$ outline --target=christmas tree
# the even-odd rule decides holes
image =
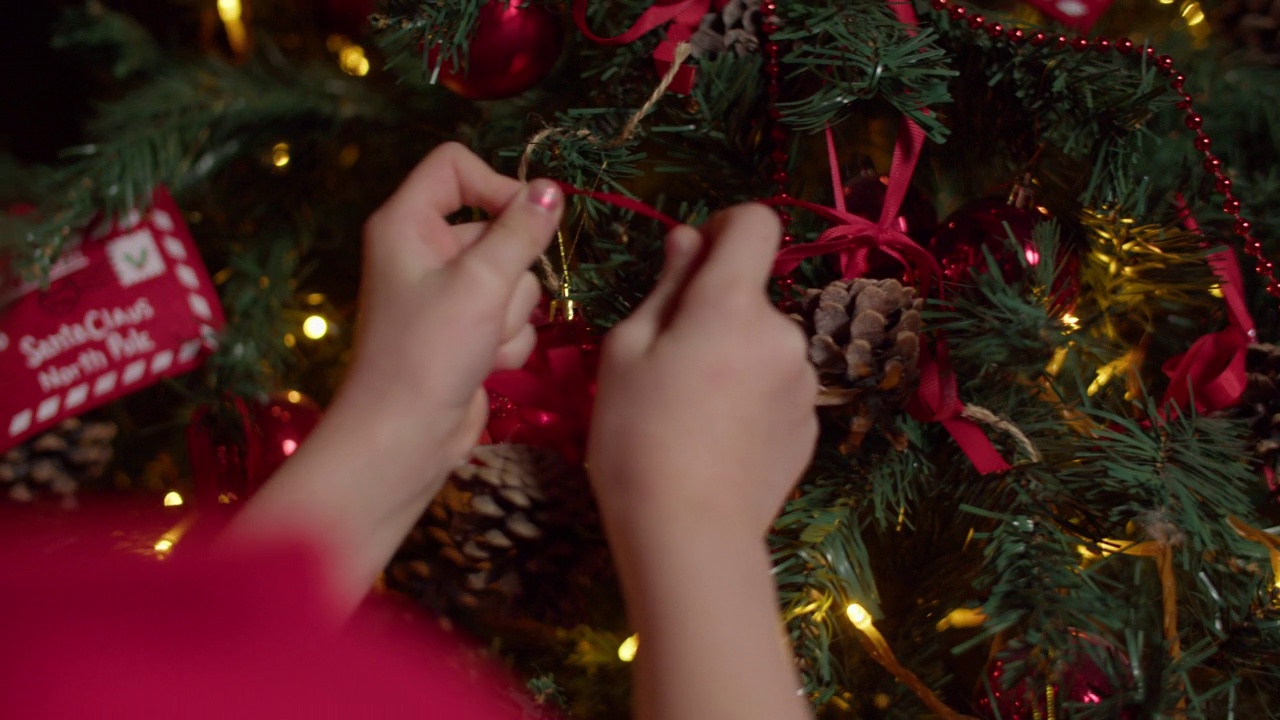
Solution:
[[[1280,131],[1275,8],[1248,0],[966,2],[962,0],[455,0],[210,0],[164,3],[89,1],[31,9],[46,63],[18,78],[1,161],[0,370],[4,371],[0,482],[16,503],[141,492],[154,504],[237,505],[298,446],[343,375],[353,334],[362,223],[422,155],[441,142],[457,139],[512,176],[555,178],[574,190],[559,237],[537,269],[548,290],[538,347],[525,370],[494,375],[489,431],[385,571],[385,584],[480,641],[527,682],[535,704],[581,718],[626,716],[627,663],[635,652],[585,486],[582,452],[599,338],[643,299],[659,268],[664,230],[744,200],[772,204],[786,228],[770,294],[809,333],[824,433],[815,459],[769,535],[783,616],[810,700],[821,718],[1265,717],[1280,691],[1280,548],[1274,478],[1280,466],[1280,310],[1272,260],[1280,254],[1280,182],[1273,168]]]

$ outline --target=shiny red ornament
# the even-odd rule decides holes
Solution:
[[[909,187],[904,197],[893,226],[922,246],[927,246],[937,226],[937,214],[932,203],[914,188]],[[853,214],[873,222],[878,222],[885,202],[888,177],[865,173],[845,183],[844,189],[846,209]],[[871,258],[867,277],[903,279],[905,271],[900,262],[887,254],[876,251]]]
[[[322,416],[322,411],[318,404],[301,393],[295,391],[270,395],[266,403],[252,406],[252,420],[261,438],[259,471],[263,474],[262,482],[271,476],[298,448],[319,422]]]
[[[971,274],[985,272],[988,267],[984,249],[995,259],[1007,283],[1022,277],[1025,267],[1038,265],[1042,259],[1033,237],[1034,227],[1049,217],[1048,213],[1035,207],[1022,208],[1009,204],[1004,198],[992,197],[970,202],[956,211],[945,220],[928,246],[941,265],[944,281],[950,285],[971,285]],[[1015,256],[1009,238],[1022,250],[1022,258]],[[1074,273],[1064,271],[1060,276],[1065,283],[1067,276],[1074,283]],[[1057,288],[1054,293],[1065,292],[1065,288]]]
[[[1117,689],[1096,656],[1084,648],[1086,644],[1094,646],[1117,667],[1127,667],[1127,661],[1120,649],[1078,632],[1076,642],[1072,643],[1073,657],[1058,664],[1052,681],[1032,673],[1007,686],[1007,663],[1027,659],[1026,651],[995,657],[985,669],[985,680],[976,691],[976,704],[980,718],[995,720],[1038,720],[1049,717],[1064,718],[1072,717],[1070,706],[1101,704],[1117,694]],[[1130,720],[1137,716],[1131,709],[1124,709],[1117,715],[1107,716]]]
[[[470,41],[468,60],[460,68],[447,61],[439,71],[439,82],[458,95],[472,100],[493,100],[511,97],[530,89],[550,73],[562,55],[564,32],[561,20],[546,7],[529,5],[527,0],[491,0],[480,8],[478,21]],[[438,50],[433,49],[427,59],[433,68],[436,64]]]
[[[484,384],[490,396],[490,417],[486,430],[493,442],[529,444],[556,450],[570,463],[581,463],[585,454],[586,440],[595,394],[599,355],[599,337],[587,323],[576,320],[556,320],[538,326],[536,346],[522,369],[492,373]]]
[[[228,397],[217,407],[207,406],[195,411],[187,430],[187,449],[197,504],[203,507],[234,505],[252,496],[301,444],[319,422],[322,413],[318,405],[299,392],[271,395],[264,404],[237,397]]]

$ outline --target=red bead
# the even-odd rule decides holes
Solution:
[[[780,149],[774,149],[770,156],[771,161],[776,164],[780,164],[785,163],[788,159],[788,154]]]
[[[760,8],[762,16],[768,17],[773,16],[777,10],[777,3],[773,0],[766,0],[766,2],[762,3]]]
[[[795,283],[794,279],[786,276],[777,278],[776,282],[779,287],[785,290],[791,289]]]
[[[762,26],[763,31],[767,34],[771,34],[777,31],[781,26],[775,18],[771,17],[766,19]]]
[[[1134,48],[1133,42],[1128,38],[1119,38],[1115,44],[1115,48],[1122,54],[1130,54]]]
[[[1030,41],[1033,46],[1040,46],[1047,40],[1047,36],[1042,32],[1038,31],[1030,37]]]
[[[1231,190],[1232,182],[1227,176],[1218,176],[1215,181],[1215,191],[1221,194],[1229,194]]]
[[[1210,138],[1202,132],[1198,132],[1193,142],[1196,149],[1201,152],[1207,152],[1210,150],[1212,142]]]
[[[786,184],[789,180],[789,174],[784,170],[780,170],[773,173],[772,177],[772,181],[777,184],[782,185]]]
[[[784,246],[788,246],[794,244],[795,240],[794,236],[785,233],[782,237],[781,244]]]
[[[949,8],[948,12],[951,18],[955,20],[959,20],[965,18],[967,15],[967,10],[965,7],[956,5]]]
[[[976,15],[968,19],[969,24],[971,29],[977,29],[983,26],[986,22],[985,18],[981,15]]]
[[[989,35],[993,38],[998,38],[1004,33],[1004,26],[1000,23],[992,23],[987,29]]]
[[[1183,93],[1179,102],[1174,106],[1179,109],[1188,110],[1192,107],[1193,99],[1189,94]]]
[[[1144,52],[1148,58],[1154,60],[1156,57],[1156,50],[1150,46],[1146,46]]]
[[[777,143],[780,143],[788,139],[788,134],[786,128],[776,124],[771,131],[771,139]]]
[[[1280,281],[1272,280],[1267,286],[1267,293],[1274,297],[1280,298]]]
[[[1025,41],[1027,37],[1025,32],[1020,28],[1013,28],[1008,31],[1008,38],[1015,43],[1021,43]]]
[[[948,3],[948,0],[932,0],[931,6],[936,10],[941,10],[947,7]]]
[[[1243,218],[1240,218],[1236,220],[1234,227],[1234,233],[1242,237],[1247,237],[1251,230],[1251,223]]]
[[[1100,37],[1094,41],[1094,49],[1101,53],[1105,53],[1111,49],[1111,44],[1108,38]]]
[[[1214,156],[1208,155],[1203,162],[1203,166],[1206,172],[1213,173],[1217,173],[1221,167],[1221,161]]]
[[[1199,130],[1203,124],[1203,119],[1200,115],[1193,113],[1189,113],[1184,119],[1185,126],[1191,130]]]
[[[1171,73],[1174,65],[1174,61],[1172,57],[1167,55],[1161,55],[1156,59],[1155,64],[1159,71],[1165,74]]]
[[[1223,212],[1234,216],[1240,212],[1241,205],[1240,201],[1229,195],[1224,201],[1222,207]]]
[[[1255,266],[1256,273],[1260,275],[1270,275],[1274,269],[1274,264],[1268,260],[1260,260]]]
[[[1069,40],[1066,36],[1062,35],[1058,35],[1055,39],[1055,44],[1058,49],[1066,48],[1069,43]]]
[[[771,56],[776,56],[780,49],[780,45],[776,42],[770,41],[766,43],[765,48],[766,52]]]
[[[1180,73],[1174,73],[1170,80],[1170,85],[1173,90],[1181,92],[1184,86],[1186,78],[1184,74]]]
[[[780,189],[774,196],[775,199],[787,199],[791,196],[783,189]]]
[[[779,210],[778,214],[780,222],[785,226],[791,223],[792,217],[788,211],[784,210]]]

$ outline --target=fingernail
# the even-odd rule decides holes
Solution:
[[[548,181],[537,181],[530,185],[527,191],[527,196],[529,201],[543,210],[549,212],[558,211],[563,203],[563,193],[557,185]]]

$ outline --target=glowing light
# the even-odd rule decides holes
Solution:
[[[286,393],[286,397],[290,403],[297,403],[301,402],[302,398],[302,394],[298,391],[294,390],[291,390]]]
[[[872,627],[872,619],[870,615],[863,606],[857,603],[852,603],[847,607],[846,612],[849,619],[857,629],[865,631]]]
[[[1027,245],[1024,249],[1024,256],[1028,264],[1029,265],[1035,267],[1040,261],[1040,254],[1037,248],[1033,245]]]
[[[323,338],[328,333],[328,323],[324,318],[318,315],[313,315],[306,318],[303,324],[302,329],[305,336],[310,339],[315,340]]]
[[[368,74],[370,68],[370,64],[362,47],[356,44],[348,44],[338,52],[338,63],[343,72],[353,76],[362,77]]]
[[[278,168],[284,168],[291,162],[290,148],[287,142],[279,142],[272,147],[271,164]]]
[[[290,439],[282,440],[281,447],[283,454],[287,457],[292,455],[296,450],[298,446],[297,441]]]
[[[283,336],[283,341],[286,347],[291,348],[296,347],[297,339],[295,335],[291,333],[286,333],[284,337]]]
[[[313,306],[321,305],[325,302],[326,296],[322,293],[311,293],[306,296],[306,303]]]
[[[1060,318],[1063,324],[1073,329],[1078,328],[1080,323],[1079,318],[1070,313],[1066,313]]]
[[[239,21],[242,16],[242,8],[240,0],[218,0],[217,7],[220,19],[224,22],[230,22]]]
[[[628,663],[634,660],[638,652],[639,638],[638,634],[633,634],[622,642],[619,647],[617,653],[620,660]]]
[[[1194,26],[1202,23],[1205,19],[1205,15],[1199,3],[1194,1],[1186,4],[1182,9],[1181,14],[1189,26]]]
[[[987,616],[980,609],[959,607],[952,611],[935,625],[939,632],[954,628],[971,628],[980,626],[987,620]]]
[[[157,553],[165,553],[171,550],[174,545],[173,541],[167,538],[162,538],[155,543],[154,548]]]
[[[184,500],[178,492],[174,491],[171,491],[165,495],[163,499],[163,505],[166,507],[178,507],[184,505]]]

